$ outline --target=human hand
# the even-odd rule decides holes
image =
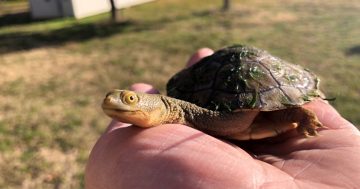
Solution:
[[[85,184],[87,189],[116,188],[360,188],[360,135],[358,130],[350,123],[344,119],[328,104],[321,100],[305,104],[305,107],[315,112],[320,120],[327,128],[319,131],[319,136],[311,138],[306,138],[293,132],[277,137],[260,141],[251,141],[246,144],[246,151],[233,144],[215,138],[189,127],[175,124],[165,125],[144,129],[113,121],[92,150],[88,163],[85,176]],[[203,57],[212,54],[211,49],[200,49],[189,61],[188,65],[193,64]],[[153,93],[157,92],[150,85],[138,84],[133,86],[133,90]]]

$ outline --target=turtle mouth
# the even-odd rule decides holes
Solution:
[[[128,116],[134,113],[134,112],[127,110],[119,109],[115,107],[102,107],[104,113],[109,116],[120,121],[124,121],[124,117]]]
[[[135,112],[135,111],[120,109],[119,109],[115,107],[103,107],[102,109],[104,110],[102,111],[109,112],[123,113],[130,112]]]
[[[105,111],[116,112],[121,113],[128,112],[132,112],[134,111],[129,108],[130,107],[120,105],[110,104],[109,104],[104,101],[104,103],[102,105],[102,109]]]
[[[142,127],[147,127],[147,119],[145,118],[149,117],[141,111],[135,110],[129,110],[119,109],[115,107],[103,107],[103,109],[104,113],[108,115],[110,117],[116,120],[124,123],[128,123],[136,125]]]
[[[106,111],[122,112],[129,112],[127,110],[123,110],[112,107],[103,107],[103,110]]]

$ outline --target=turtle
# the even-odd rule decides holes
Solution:
[[[305,137],[318,136],[317,129],[324,127],[313,111],[304,108],[303,105],[318,98],[326,98],[319,88],[320,79],[313,72],[298,65],[292,64],[272,55],[266,51],[255,47],[243,45],[232,45],[218,50],[213,54],[202,59],[197,63],[177,73],[170,78],[166,86],[168,95],[142,93],[133,91],[116,89],[107,93],[102,105],[104,112],[109,116],[119,121],[133,124],[140,127],[147,128],[163,124],[176,123],[186,125],[199,130],[212,136],[236,140],[254,140],[277,136],[282,133],[295,129]]]

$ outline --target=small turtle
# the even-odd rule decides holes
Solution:
[[[116,120],[133,124],[142,127],[150,127],[168,123],[177,123],[187,125],[212,135],[230,139],[241,140],[260,139],[275,136],[279,134],[296,128],[301,133],[308,137],[317,135],[316,129],[323,127],[313,112],[300,106],[318,97],[325,98],[319,88],[319,80],[312,72],[297,65],[291,64],[271,55],[267,52],[253,47],[237,45],[218,50],[212,55],[204,58],[196,64],[177,73],[170,79],[167,85],[168,96],[157,94],[147,94],[125,90],[114,90],[107,94],[102,106],[105,113]]]

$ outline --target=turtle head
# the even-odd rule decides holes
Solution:
[[[149,127],[161,124],[161,121],[160,123],[163,105],[160,100],[159,95],[154,95],[142,93],[126,90],[116,90],[118,89],[108,92],[102,104],[102,108],[105,113],[112,118],[122,122],[129,123],[142,127]]]

